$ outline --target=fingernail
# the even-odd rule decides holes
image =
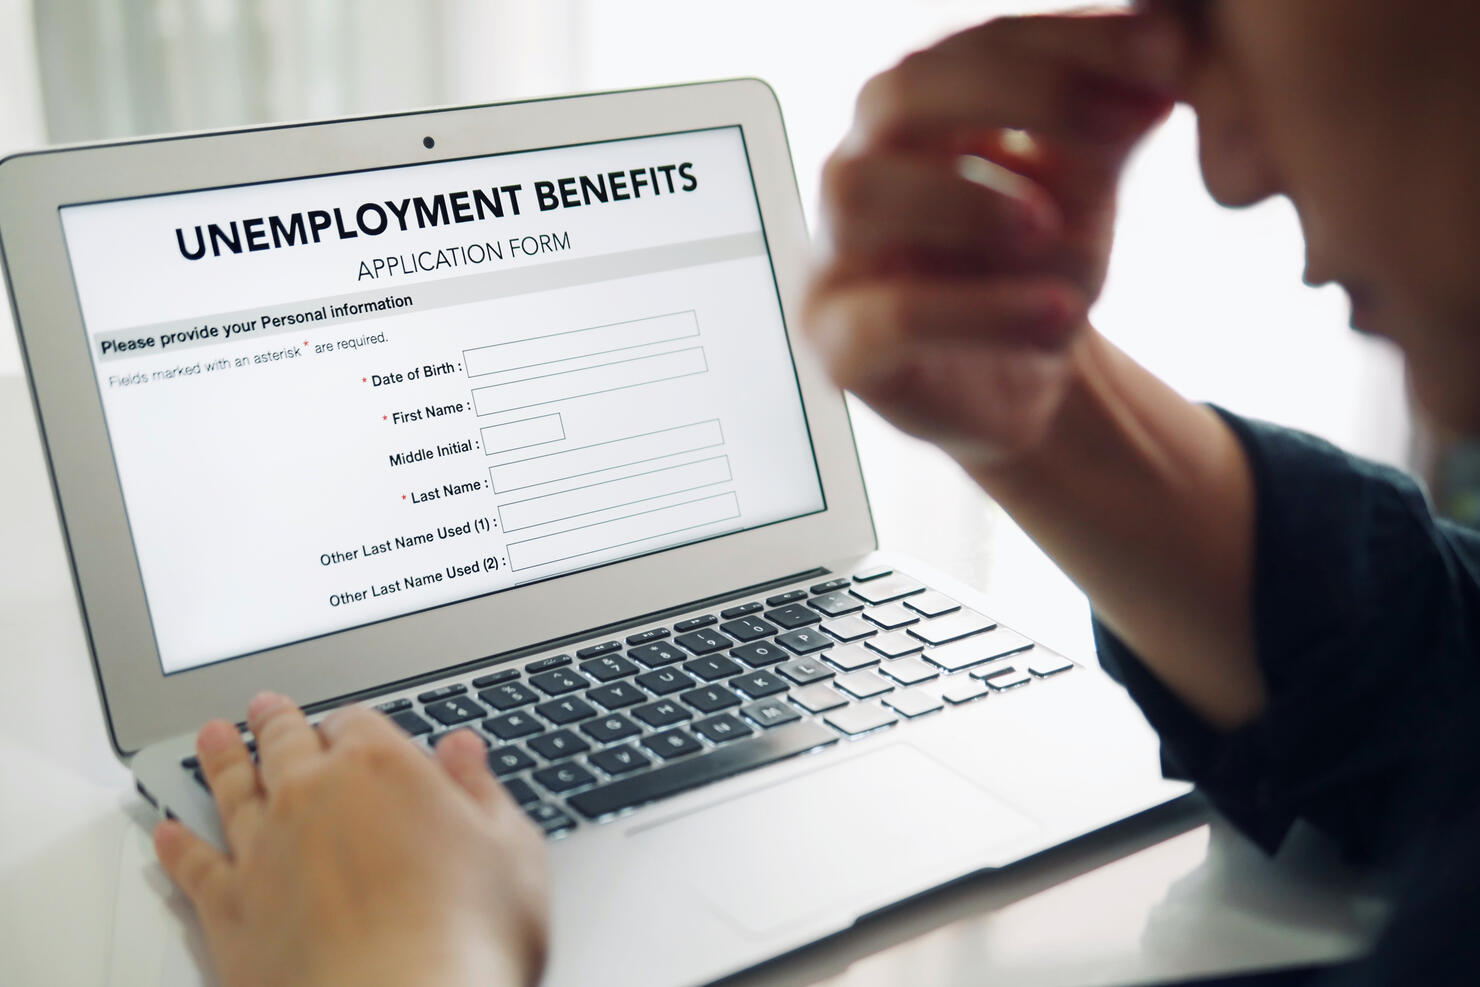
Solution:
[[[239,734],[234,726],[221,720],[214,720],[205,724],[198,733],[197,740],[197,750],[201,753],[217,753],[226,749],[233,743],[238,742]]]
[[[278,694],[268,691],[258,693],[251,701],[247,710],[247,718],[250,723],[259,721],[273,710],[288,702],[287,698]]]

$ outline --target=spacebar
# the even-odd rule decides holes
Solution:
[[[644,775],[622,780],[569,797],[566,803],[591,819],[666,797],[838,741],[837,734],[813,722],[802,722],[773,729],[757,737],[732,743],[711,752],[658,768]]]

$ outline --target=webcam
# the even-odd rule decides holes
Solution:
[[[435,145],[435,141],[433,137],[429,136],[425,136],[422,142],[425,148],[432,149]]]

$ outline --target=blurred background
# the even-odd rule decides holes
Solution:
[[[638,86],[739,75],[761,76],[774,86],[786,117],[805,211],[815,228],[819,166],[850,123],[855,94],[864,81],[911,50],[994,15],[1049,9],[1062,4],[984,0],[363,0],[0,0],[0,153],[42,144]],[[1372,458],[1427,469],[1445,505],[1480,515],[1475,460],[1413,425],[1395,353],[1347,329],[1348,307],[1340,290],[1302,287],[1302,243],[1292,208],[1282,200],[1231,213],[1208,200],[1196,169],[1193,120],[1181,109],[1138,155],[1127,178],[1116,255],[1095,322],[1108,336],[1191,398],[1306,429]],[[884,544],[900,543],[1012,595],[1016,581],[990,578],[987,559],[1009,561],[1052,581],[1026,547],[1015,559],[1013,528],[935,450],[894,433],[863,409],[856,409],[858,437]],[[0,374],[18,373],[19,355],[7,325],[0,328]],[[925,477],[949,510],[919,510],[920,487],[904,477]]]

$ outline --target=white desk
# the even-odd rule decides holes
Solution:
[[[738,979],[737,985],[1011,985],[1021,987],[1147,983],[1211,972],[1342,958],[1360,950],[1380,918],[1380,907],[1314,838],[1294,842],[1273,861],[1195,805],[1183,805],[1096,835],[1001,874],[966,881]],[[14,376],[0,377],[0,779],[0,984],[136,985],[201,983],[203,954],[193,917],[154,861],[149,839],[150,815],[106,739],[25,384]],[[983,588],[996,604],[996,615],[1078,658],[1090,652],[1085,602],[1013,526],[937,452],[901,437],[860,415],[859,437],[883,546],[919,555]]]

